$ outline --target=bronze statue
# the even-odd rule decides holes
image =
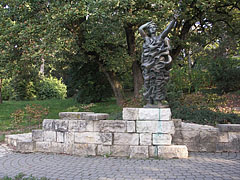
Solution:
[[[170,32],[176,21],[177,15],[175,15],[174,18],[163,32],[158,36],[156,35],[157,25],[151,21],[147,23],[140,26],[139,31],[144,40],[141,61],[142,72],[144,81],[144,91],[143,95],[148,104],[143,107],[164,107],[162,103],[166,97],[166,88],[165,90],[166,85],[169,80],[169,72],[171,65],[172,59],[169,52],[171,48],[169,40],[166,35]],[[145,27],[148,31],[148,33],[144,32]]]

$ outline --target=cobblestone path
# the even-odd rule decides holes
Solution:
[[[46,177],[51,179],[68,180],[141,180],[182,179],[197,180],[195,179],[203,180],[207,179],[220,180],[236,179],[240,180],[240,153],[190,153],[190,157],[187,159],[177,159],[167,160],[149,159],[145,160],[121,158],[91,157],[83,157],[55,154],[34,153],[28,154],[12,153],[0,146],[0,178],[6,176],[13,177],[19,173],[23,173],[29,176],[32,175],[36,177]]]

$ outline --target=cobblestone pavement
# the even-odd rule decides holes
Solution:
[[[7,176],[12,177],[20,173],[28,174],[28,176],[32,175],[36,177],[46,177],[51,179],[68,180],[126,180],[138,180],[183,179],[196,180],[194,179],[205,180],[211,180],[209,179],[219,180],[236,179],[240,180],[240,153],[190,153],[190,157],[187,159],[182,159],[162,160],[152,159],[142,160],[122,158],[92,157],[80,157],[67,155],[36,153],[25,154],[15,153],[11,153],[0,146],[0,178]]]

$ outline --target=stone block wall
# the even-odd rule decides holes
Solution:
[[[123,120],[105,120],[108,118],[108,114],[100,113],[91,113],[79,112],[77,113],[63,112],[59,114],[60,119],[45,119],[43,122],[43,130],[34,130],[32,133],[32,139],[35,145],[35,151],[46,152],[64,153],[69,154],[85,156],[95,156],[99,155],[136,158],[147,158],[151,157],[170,158],[188,158],[187,146],[171,145],[173,135],[175,131],[174,123],[171,118],[171,112],[169,108],[161,109],[154,108],[150,109],[146,108],[124,108],[123,113]]]
[[[191,123],[185,123],[178,119],[176,119],[172,121],[174,121],[175,129],[175,133],[173,136],[173,144],[183,144],[187,146],[189,151],[202,152],[240,152],[240,124],[220,124],[216,127]]]

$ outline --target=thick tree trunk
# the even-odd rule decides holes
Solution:
[[[2,79],[0,77],[0,104],[2,104]]]
[[[111,86],[117,101],[117,104],[120,106],[122,106],[124,102],[124,93],[122,85],[115,73],[111,71],[106,71],[106,70],[103,66],[102,64],[98,63],[101,68],[103,72],[107,78]]]
[[[132,70],[133,74],[134,94],[135,97],[139,97],[139,91],[141,90],[143,83],[143,79],[141,70],[140,65],[137,60],[136,57],[136,47],[135,36],[135,32],[133,28],[133,25],[129,24],[128,23],[125,27],[125,31],[127,40],[128,49],[128,53],[132,58],[133,59]]]

